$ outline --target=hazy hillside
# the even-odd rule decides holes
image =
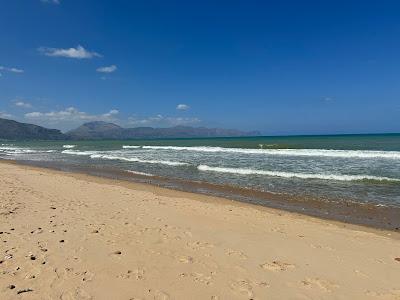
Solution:
[[[136,127],[138,128],[123,128],[115,124],[97,121],[95,122],[86,123],[76,129],[71,131],[66,134],[69,138],[74,139],[127,139],[150,138],[167,138],[212,137],[225,137],[248,136],[260,135],[258,132],[244,132],[236,130],[227,129],[211,128],[199,127],[197,128],[185,126],[179,126],[168,128]]]
[[[163,138],[184,138],[207,137],[227,137],[250,136],[260,135],[258,132],[244,132],[236,130],[214,128],[179,126],[168,128],[136,127],[138,128],[123,128],[115,124],[99,121],[92,122],[84,124],[75,129],[63,134],[60,130],[54,129],[48,129],[37,125],[22,123],[16,121],[5,119],[0,119],[0,139],[17,140],[64,140],[71,139],[75,140],[108,139],[118,139]]]
[[[39,126],[31,124],[21,123],[16,121],[5,119],[0,119],[0,139],[17,140],[32,140],[30,139],[39,140],[59,140],[67,138],[62,134],[60,130],[53,129],[49,129]]]

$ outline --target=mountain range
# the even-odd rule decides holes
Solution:
[[[211,137],[229,137],[252,136],[260,135],[258,131],[246,132],[230,129],[212,128],[200,127],[178,126],[167,128],[139,127],[133,128],[124,128],[115,124],[101,121],[97,121],[86,123],[71,131],[64,133],[56,129],[49,129],[39,126],[6,119],[0,119],[0,139],[11,140],[91,140],[114,139],[143,139],[166,138],[188,138]]]

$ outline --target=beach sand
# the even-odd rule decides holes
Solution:
[[[400,242],[399,233],[339,223],[207,196],[175,191],[144,184],[137,184],[0,162],[0,299],[244,299],[400,299]]]

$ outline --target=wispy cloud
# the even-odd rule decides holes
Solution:
[[[75,48],[65,48],[67,49],[59,48],[50,48],[44,47],[38,48],[38,51],[42,53],[47,56],[54,57],[63,57],[77,59],[90,59],[96,57],[102,57],[102,55],[98,53],[93,51],[89,51],[80,45],[79,45]]]
[[[113,109],[106,113],[98,115],[86,113],[79,110],[73,107],[70,107],[60,111],[42,112],[31,112],[24,115],[26,119],[37,119],[43,121],[50,121],[54,122],[69,121],[73,122],[76,121],[92,121],[97,120],[110,121],[114,120],[119,113],[119,110]]]
[[[115,65],[110,65],[112,66],[108,66],[97,68],[96,71],[102,73],[112,73],[116,71],[117,70],[117,66]]]
[[[183,110],[183,111],[191,109],[190,108],[190,106],[186,104],[178,104],[176,108],[178,110]]]
[[[3,111],[0,111],[0,118],[12,118],[13,116],[12,115],[7,113]]]
[[[32,108],[32,105],[28,102],[24,101],[20,99],[15,99],[11,101],[13,102],[15,106],[18,106],[16,107],[27,109]]]
[[[10,67],[0,66],[0,71],[8,72],[17,73],[24,73],[24,70],[13,67]]]
[[[43,3],[56,4],[56,5],[60,4],[60,0],[39,0]]]
[[[201,122],[201,120],[197,118],[193,118],[171,117],[167,117],[160,114],[157,114],[159,115],[142,118],[132,116],[128,118],[128,124],[134,126],[156,126],[163,127],[183,125],[193,125],[197,124]]]

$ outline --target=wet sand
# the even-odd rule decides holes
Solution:
[[[169,178],[153,175],[149,176],[115,168],[100,167],[96,165],[89,166],[73,165],[68,163],[41,161],[11,161],[15,163],[64,171],[91,175],[123,181],[145,183],[176,190],[219,197],[257,205],[299,213],[305,215],[352,224],[367,226],[380,229],[385,229],[400,232],[400,206],[377,205],[372,203],[363,203],[350,199],[312,198],[314,197],[294,195],[291,190],[288,193],[282,194],[243,188],[235,186],[213,184],[205,182],[185,180],[174,178]]]
[[[380,230],[310,217],[289,212],[208,196],[165,189],[150,185],[121,181],[0,162],[0,299],[264,299],[400,299],[400,234],[395,231]]]

